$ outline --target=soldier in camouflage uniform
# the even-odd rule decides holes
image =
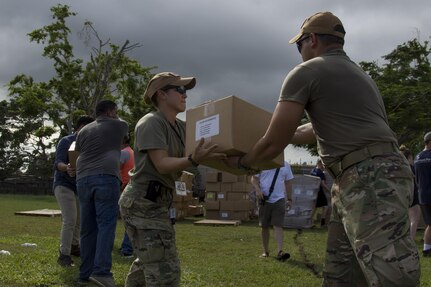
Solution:
[[[175,74],[166,72],[155,75],[148,84],[144,97],[148,104],[152,104],[157,108],[157,112],[151,112],[140,119],[135,128],[135,139],[134,148],[135,164],[131,174],[130,181],[123,192],[119,202],[121,214],[124,221],[126,230],[131,240],[137,259],[133,262],[126,279],[125,286],[165,286],[174,287],[180,285],[180,266],[175,241],[174,216],[169,217],[169,211],[172,204],[173,193],[183,170],[198,166],[199,162],[209,159],[224,159],[226,155],[213,152],[217,145],[206,146],[202,138],[193,153],[187,156],[184,155],[185,129],[185,123],[176,118],[177,114],[184,111],[187,96],[185,91],[193,88],[196,81],[194,77],[183,78]]]
[[[254,163],[276,157],[289,143],[304,144],[317,141],[319,154],[328,171],[334,178],[332,193],[333,210],[328,228],[327,250],[323,286],[418,286],[420,274],[419,260],[416,246],[409,233],[408,209],[413,199],[413,177],[408,162],[399,151],[395,135],[389,127],[383,101],[374,81],[348,58],[343,49],[345,30],[340,20],[330,12],[319,12],[305,20],[299,33],[289,41],[296,44],[304,62],[295,67],[287,76],[282,87],[279,100],[270,125],[265,135],[245,157],[229,158],[229,164],[252,172]],[[297,127],[305,111],[311,123]]]

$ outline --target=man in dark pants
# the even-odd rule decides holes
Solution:
[[[426,227],[424,234],[424,240],[423,257],[431,257],[431,132],[428,132],[424,137],[425,146],[423,151],[418,154],[415,159],[414,164],[415,171],[416,175],[416,180],[418,187],[419,202],[423,216]]]
[[[123,139],[128,133],[128,124],[118,119],[117,112],[117,105],[109,100],[103,100],[96,105],[96,120],[82,129],[78,134],[76,142],[76,150],[80,152],[77,162],[77,187],[81,210],[81,261],[79,283],[85,283],[90,280],[101,286],[115,286],[113,276],[110,270],[112,266],[112,251],[115,237],[115,233],[118,214],[118,201],[120,194],[121,179],[119,170],[120,164],[120,155]]]
[[[319,156],[334,179],[332,190],[332,212],[328,230],[327,251],[323,286],[418,286],[420,274],[419,258],[416,246],[409,233],[408,209],[413,199],[413,174],[407,161],[398,149],[396,136],[389,127],[383,100],[374,81],[350,59],[343,50],[345,31],[340,19],[329,12],[319,12],[304,21],[300,31],[290,42],[296,44],[303,61],[286,76],[271,122],[265,134],[245,157],[233,157],[228,160],[230,165],[251,171],[256,163],[276,157],[289,143],[305,144],[317,141]],[[305,111],[311,123],[297,127]]]

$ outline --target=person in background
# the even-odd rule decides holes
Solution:
[[[77,161],[77,188],[81,211],[81,231],[80,235],[81,247],[81,263],[78,284],[85,284],[92,281],[101,286],[116,286],[111,272],[112,262],[112,251],[114,243],[118,211],[118,201],[120,194],[121,179],[120,174],[120,157],[123,138],[128,134],[128,124],[117,117],[117,105],[111,100],[101,100],[96,107],[96,120],[82,128],[76,138],[76,150],[80,152]]]
[[[252,172],[259,162],[272,159],[282,152],[288,144],[307,144],[317,142],[319,156],[334,180],[331,192],[332,198],[332,211],[329,223],[323,286],[418,286],[420,281],[420,263],[416,245],[410,236],[408,210],[412,200],[413,176],[409,164],[399,151],[396,136],[389,126],[383,100],[375,82],[349,58],[343,48],[346,33],[341,20],[330,12],[318,12],[304,21],[298,34],[288,42],[296,45],[303,61],[288,73],[281,88],[280,96],[267,131],[244,157],[230,157],[227,161],[229,166]],[[299,126],[305,112],[311,123]]]
[[[57,261],[59,265],[67,267],[75,265],[70,255],[80,257],[79,235],[80,233],[79,210],[79,201],[77,196],[76,181],[76,168],[70,164],[69,160],[68,151],[71,145],[76,139],[76,134],[87,124],[91,123],[95,119],[89,116],[81,116],[77,121],[75,128],[75,132],[62,138],[58,143],[55,155],[53,190],[61,211],[62,217],[62,224],[60,236],[60,254]]]
[[[431,257],[431,132],[427,132],[424,137],[425,147],[424,145],[424,150],[419,153],[415,158],[414,165],[416,176],[416,181],[418,188],[418,192],[419,202],[422,213],[423,218],[426,225],[424,236],[424,244],[422,253],[424,257]]]
[[[290,206],[292,197],[292,186],[290,181],[294,178],[289,164],[285,162],[283,167],[277,169],[265,170],[256,175],[252,176],[251,182],[256,192],[256,196],[259,203],[258,215],[259,213],[259,224],[261,227],[261,233],[263,249],[264,251],[261,257],[269,257],[269,247],[270,227],[273,226],[274,234],[278,249],[276,259],[280,261],[284,261],[290,257],[289,253],[283,251],[283,231],[285,212],[287,207]]]
[[[123,191],[130,179],[129,171],[134,168],[134,152],[130,145],[130,135],[128,135],[124,138],[123,142],[120,159],[120,171],[122,184],[121,185],[121,191]],[[124,257],[129,257],[127,258],[133,257],[133,248],[129,238],[125,230],[120,250],[120,255]]]
[[[324,168],[322,163],[320,159],[318,159],[316,163],[316,167],[312,169],[310,173],[311,175],[319,177],[321,179],[320,186],[317,197],[316,202],[315,209],[314,209],[312,218],[314,218],[314,216],[316,209],[321,207],[322,209],[322,215],[320,224],[323,228],[327,223],[326,218],[328,202],[326,197],[326,193],[325,191],[329,189],[327,185],[326,184],[326,177],[324,173]]]
[[[414,241],[414,238],[415,240],[417,230],[421,215],[421,212],[419,204],[418,191],[416,181],[414,181],[413,196],[413,201],[410,208],[409,207],[410,229],[410,233]],[[406,158],[408,161],[414,174],[415,174],[414,168],[414,164],[413,155],[411,151],[403,145],[401,147],[400,145],[400,150]]]
[[[192,154],[185,155],[185,123],[177,118],[178,113],[184,112],[186,107],[187,91],[195,86],[196,81],[195,77],[182,77],[169,71],[156,74],[149,82],[144,95],[146,103],[154,105],[157,110],[147,114],[139,120],[135,128],[134,150],[135,154],[135,164],[130,181],[122,193],[119,203],[122,218],[137,257],[131,266],[125,282],[125,287],[138,286],[168,286],[173,287],[180,286],[180,264],[176,247],[174,226],[175,216],[172,212],[173,192],[176,192],[176,187],[182,187],[186,184],[180,181],[182,171],[191,168],[195,168],[202,162],[208,159],[225,159],[226,155],[213,152],[218,146],[205,144],[202,137]]]

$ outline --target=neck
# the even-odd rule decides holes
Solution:
[[[176,120],[176,115],[177,117],[178,112],[169,108],[165,106],[166,107],[161,106],[160,108],[159,106],[159,111],[163,114],[170,124],[175,124]]]

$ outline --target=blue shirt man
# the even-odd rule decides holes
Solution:
[[[418,187],[418,192],[419,202],[423,216],[426,227],[424,234],[424,240],[423,257],[431,257],[431,131],[424,135],[425,149],[417,155],[415,159],[414,166],[416,178],[416,182]]]

